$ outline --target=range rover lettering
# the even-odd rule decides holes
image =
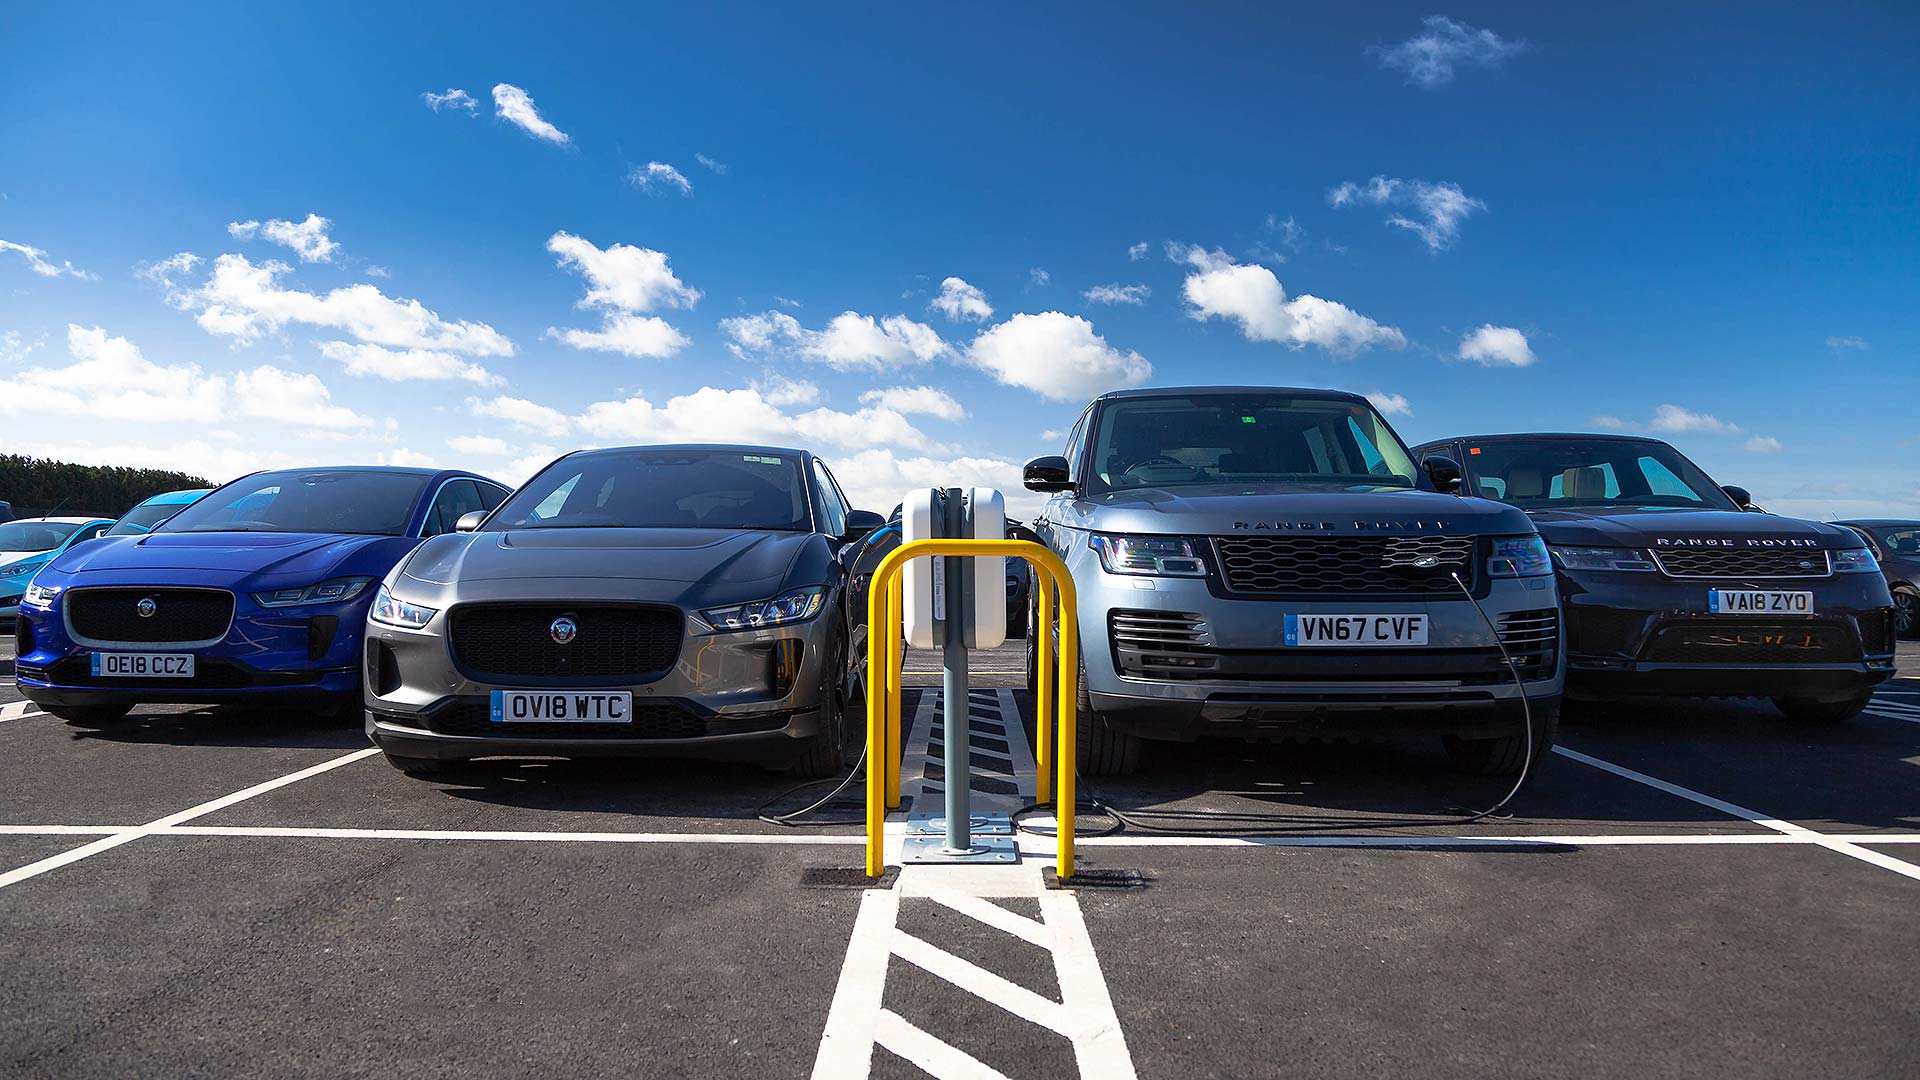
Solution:
[[[1399,438],[1365,398],[1344,392],[1250,387],[1129,390],[1097,398],[1075,424],[1064,456],[1036,459],[1025,468],[1026,486],[1052,495],[1034,529],[1069,564],[1078,594],[1082,673],[1078,736],[1081,769],[1095,774],[1135,769],[1142,740],[1223,736],[1262,740],[1324,733],[1439,734],[1456,766],[1475,773],[1516,773],[1525,761],[1522,693],[1533,708],[1535,756],[1551,746],[1563,678],[1558,603],[1545,549],[1525,513],[1496,502],[1452,495],[1459,466],[1438,456],[1417,466]],[[1502,657],[1503,645],[1516,663],[1518,681]]]
[[[850,508],[826,465],[805,451],[747,446],[670,446],[581,451],[552,462],[490,515],[463,521],[460,532],[425,544],[381,582],[367,620],[366,731],[398,769],[421,774],[481,756],[518,755],[574,757],[649,754],[752,758],[808,776],[832,776],[859,737],[859,723],[845,719],[863,639],[846,608],[847,562],[881,517]]]
[[[1810,723],[1852,719],[1894,670],[1895,614],[1886,579],[1863,537],[1847,528],[1753,511],[1746,490],[1719,486],[1673,447],[1656,439],[1615,435],[1514,434],[1464,437],[1429,444],[1420,450],[1462,459],[1471,489],[1526,510],[1549,545],[1564,601],[1569,655],[1568,694],[1591,700],[1636,695],[1767,697],[1788,717]]]

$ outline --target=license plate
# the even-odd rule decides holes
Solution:
[[[1709,609],[1711,613],[1737,615],[1810,615],[1814,613],[1813,594],[1809,591],[1755,590],[1736,590],[1714,589],[1709,593]]]
[[[114,653],[91,653],[91,674],[96,677],[142,677],[191,678],[194,674],[194,654]]]
[[[631,723],[632,693],[624,691],[532,691],[494,690],[490,696],[490,719],[497,723]]]
[[[1378,646],[1424,646],[1428,643],[1429,627],[1428,615],[1422,614],[1376,615],[1311,614],[1286,614],[1284,628],[1286,645],[1292,647],[1326,646],[1335,647]]]

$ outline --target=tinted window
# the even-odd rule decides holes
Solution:
[[[50,522],[20,520],[0,524],[0,552],[28,552],[49,551],[61,545],[80,526],[76,523]]]
[[[349,470],[288,470],[245,477],[213,492],[156,528],[155,532],[301,532],[384,535],[402,535],[406,530],[413,510],[429,478],[421,474]]]
[[[1090,406],[1086,411],[1085,409],[1071,431],[1064,454],[1068,463],[1069,475],[1077,478],[1077,474],[1081,471],[1080,457],[1088,418],[1092,410]]]
[[[847,508],[830,475],[822,464],[816,460],[813,464],[815,482],[818,489],[824,517],[819,530],[835,537],[846,533]]]
[[[507,489],[481,481],[478,485],[483,508],[490,511],[498,507],[510,493]]]
[[[1894,555],[1911,557],[1920,554],[1920,526],[1881,529],[1877,534],[1884,551]]]
[[[788,455],[740,452],[643,450],[584,454],[565,458],[540,473],[506,501],[485,527],[490,531],[510,528],[609,527],[810,529],[806,487],[798,459]]]
[[[1469,446],[1467,458],[1476,488],[1482,495],[1532,509],[1562,505],[1614,505],[1732,510],[1737,508],[1700,469],[1664,443],[1579,437],[1506,439]]]
[[[472,480],[456,479],[445,483],[440,490],[427,516],[422,536],[432,536],[454,531],[455,525],[460,517],[469,512],[484,509],[478,487]]]
[[[1252,484],[1281,483],[1334,484],[1349,487],[1414,487],[1416,472],[1406,450],[1370,406],[1347,401],[1270,395],[1127,398],[1106,404],[1094,430],[1091,485],[1096,490],[1216,483]]]

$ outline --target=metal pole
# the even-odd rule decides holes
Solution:
[[[971,560],[949,555],[944,560],[945,619],[943,648],[944,766],[947,852],[952,855],[972,852],[970,834],[970,712],[966,638],[966,626],[970,614],[966,600],[964,567]],[[958,539],[965,535],[965,512],[962,489],[950,488],[945,491],[945,536]]]

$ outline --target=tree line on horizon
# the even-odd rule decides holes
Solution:
[[[44,515],[119,517],[146,498],[168,491],[216,486],[202,477],[166,470],[76,464],[12,454],[0,454],[0,501],[11,502],[14,514],[21,517]]]

